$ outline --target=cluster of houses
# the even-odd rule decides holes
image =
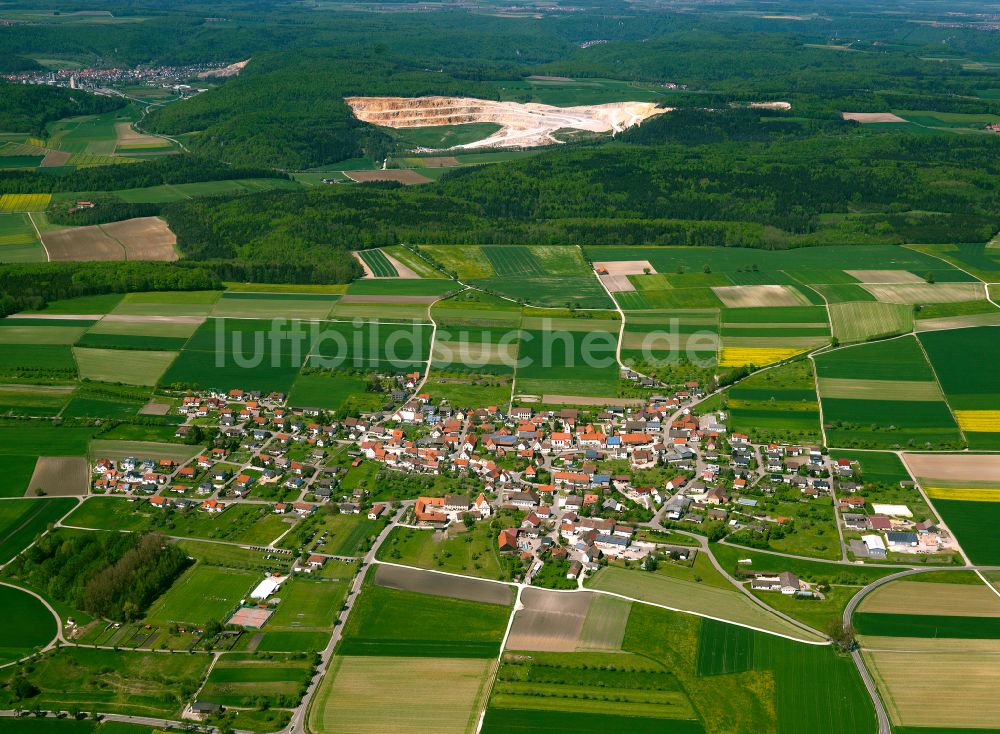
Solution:
[[[957,546],[949,532],[937,526],[933,520],[916,521],[908,505],[871,503],[871,514],[866,513],[867,500],[860,495],[838,497],[838,506],[845,529],[861,536],[848,539],[850,551],[857,558],[886,559],[888,552],[914,554],[931,554],[955,550]]]

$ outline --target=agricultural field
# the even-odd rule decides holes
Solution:
[[[368,583],[355,603],[353,611],[344,630],[344,636],[337,649],[337,655],[388,657],[495,658],[499,652],[499,645],[508,621],[509,607],[504,605],[469,601],[410,591],[402,591]]]
[[[909,473],[898,456],[894,453],[841,450],[831,450],[831,457],[835,459],[846,458],[853,462],[858,462],[860,469],[860,477],[863,482],[868,483],[874,482],[898,485],[899,482],[912,480]]]
[[[168,351],[109,349],[101,349],[74,347],[73,352],[81,378],[90,380],[152,386],[157,383],[178,356],[178,352]]]
[[[740,367],[745,365],[764,366],[788,359],[798,354],[827,344],[830,340],[830,329],[825,308],[799,305],[782,307],[778,305],[773,307],[739,308],[725,308],[721,314],[721,345],[719,357],[719,366]]]
[[[56,637],[57,621],[38,599],[27,593],[8,586],[0,586],[0,603],[3,607],[5,616],[5,624],[0,633],[0,665],[8,664],[28,656],[46,646]]]
[[[991,625],[990,618],[1000,618],[1000,598],[993,589],[973,575],[959,580],[966,583],[949,583],[945,581],[928,581],[904,579],[885,584],[866,595],[857,609],[858,614],[866,615],[861,626],[886,627],[898,622],[901,629],[920,627],[937,629],[937,634],[920,635],[894,630],[887,632],[861,632],[865,634],[893,636],[967,637],[971,634],[945,634],[950,630],[974,632],[984,631]],[[901,620],[876,619],[889,616],[906,618]],[[939,617],[952,617],[951,622],[943,621]],[[980,626],[976,619],[984,620]]]
[[[356,253],[366,270],[366,274],[370,273],[371,277],[380,278],[393,278],[400,277],[400,274],[383,252],[379,249],[373,249],[371,250],[361,250]]]
[[[839,734],[843,732],[868,732],[874,725],[874,711],[851,659],[837,655],[829,646],[804,644],[728,624],[634,604],[628,623],[622,649],[642,655],[643,662],[658,662],[676,678],[680,690],[687,696],[702,727],[689,731],[722,732],[773,732],[783,734],[805,731]],[[660,728],[639,728],[642,732],[664,731]]]
[[[815,360],[828,444],[840,447],[896,448],[901,447],[956,447],[961,445],[961,437],[948,405],[944,400],[934,372],[924,356],[920,343],[912,335],[895,339],[839,349],[819,355]]]
[[[994,693],[1000,681],[1000,650],[994,641],[961,639],[924,639],[900,637],[877,637],[867,639],[862,655],[884,701],[895,731],[934,732],[985,731],[1000,718],[1000,706]],[[937,672],[933,680],[912,676],[912,670],[926,666],[933,667]]]
[[[0,262],[31,262],[44,261],[46,257],[28,214],[20,213],[5,213],[0,215]]]
[[[326,319],[339,299],[339,295],[299,293],[270,293],[225,291],[216,301],[210,315],[219,318],[229,317],[244,318],[271,318],[319,320]]]
[[[405,268],[410,270],[417,278],[443,279],[447,276],[422,257],[404,246],[398,245],[382,248],[383,252]]]
[[[879,339],[913,331],[913,309],[905,305],[894,304],[871,301],[832,303],[829,308],[833,335],[842,345]]]
[[[819,409],[811,360],[803,359],[755,375],[733,387],[727,393],[726,403],[730,412],[730,422],[732,430],[747,434],[756,442],[816,442],[821,439]]]
[[[363,377],[338,372],[304,371],[295,378],[288,399],[289,405],[297,407],[314,407],[328,410],[339,411],[352,396],[366,394],[366,383]]]
[[[426,246],[419,249],[450,272],[454,272],[460,280],[511,299],[544,307],[608,308],[611,304],[606,293],[583,257],[580,248],[572,246],[489,246]]]
[[[863,279],[850,275],[851,271],[861,271],[865,277],[869,271],[894,271],[892,282],[923,280],[925,276],[932,275],[937,283],[972,281],[974,278],[932,256],[914,249],[876,245],[838,245],[774,250],[729,247],[589,246],[584,248],[590,261],[621,261],[648,260],[658,273],[710,273],[728,277],[732,285],[799,285],[860,283]],[[830,263],[837,263],[838,269],[831,269]]]
[[[669,731],[678,731],[671,726],[674,719],[682,725],[679,731],[701,731],[692,705],[676,677],[669,671],[654,661],[628,654],[534,653],[530,655],[507,654],[502,661],[490,701],[490,710],[494,725],[512,712],[560,713],[567,720],[580,719],[585,731],[590,731],[590,715],[605,717],[622,725],[632,717],[641,732],[656,718]]]
[[[520,600],[522,606],[516,611],[506,645],[507,650],[522,651],[571,652],[577,649],[594,594],[578,593],[568,594],[537,588],[523,589]]]
[[[516,373],[516,392],[521,395],[535,395],[543,398],[547,395],[563,395],[605,397],[617,396],[619,369],[615,358],[618,338],[617,331],[609,331],[598,325],[593,332],[531,329],[522,329],[519,350],[519,366]]]
[[[108,313],[113,317],[156,317],[162,319],[166,314],[171,318],[163,320],[176,320],[180,317],[205,317],[210,313],[216,301],[221,297],[222,291],[199,291],[157,292],[126,293],[115,308]]]
[[[816,636],[769,613],[738,592],[668,577],[613,567],[606,567],[594,575],[588,584],[588,588],[616,593],[685,612],[734,622],[761,630],[790,636],[796,639],[815,641]]]
[[[320,734],[382,734],[387,731],[409,734],[436,732],[443,734],[462,734],[475,731],[478,714],[483,704],[492,670],[492,660],[467,658],[417,657],[349,657],[335,656],[310,708],[309,727]]]
[[[0,563],[6,563],[32,543],[37,535],[46,530],[49,524],[54,523],[68,513],[76,504],[75,500],[67,498],[59,498],[45,499],[36,498],[19,500],[6,500],[0,504]]]
[[[0,195],[0,213],[14,213],[44,211],[51,201],[51,194],[6,194]]]
[[[97,225],[93,225],[43,231],[41,237],[49,261],[90,261],[99,260],[162,261],[173,261],[179,258],[175,250],[176,238],[164,221],[158,217],[143,217]]]
[[[627,311],[625,315],[625,328],[622,337],[621,357],[623,361],[645,372],[645,368],[660,368],[665,365],[688,362],[709,367],[714,366],[719,348],[719,309],[694,310],[679,309],[655,311]]]
[[[974,328],[922,333],[918,337],[925,349],[951,407],[970,447],[974,449],[1000,449],[1000,379],[994,370],[983,366],[993,364],[1000,355],[1000,346],[996,337],[997,332],[991,327]]]

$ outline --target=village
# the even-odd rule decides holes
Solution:
[[[747,435],[728,432],[725,411],[697,411],[707,394],[694,382],[667,396],[652,396],[643,408],[608,407],[594,410],[483,406],[468,411],[430,402],[429,395],[414,392],[420,373],[393,376],[395,406],[368,415],[335,417],[315,408],[289,407],[283,394],[212,390],[182,396],[177,409],[186,421],[175,430],[178,440],[212,429],[216,444],[185,463],[158,457],[101,457],[92,464],[93,492],[120,495],[167,512],[219,514],[238,504],[262,505],[295,523],[321,512],[360,516],[450,538],[487,523],[511,580],[552,588],[583,588],[586,577],[607,564],[653,569],[661,563],[691,566],[707,540],[753,548],[768,548],[768,540],[810,532],[816,513],[835,528],[843,559],[861,563],[951,552],[954,539],[905,505],[869,498],[854,462],[825,455],[818,446],[753,444]],[[730,572],[752,590],[822,598],[822,593],[789,571],[764,573],[741,567]],[[268,601],[284,579],[267,577],[230,622],[254,630],[269,618]],[[324,534],[305,534],[292,572],[312,573],[334,556],[323,549]],[[344,482],[367,465],[380,473],[365,481]],[[292,555],[275,541],[261,551]],[[416,491],[406,486],[406,476],[423,478]],[[441,490],[421,493],[429,485]]]

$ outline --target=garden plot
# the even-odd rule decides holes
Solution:
[[[577,649],[593,594],[586,593],[562,593],[532,588],[522,590],[521,599],[522,607],[516,611],[506,646],[507,650],[530,651],[570,652]]]
[[[748,285],[744,286],[716,286],[711,289],[726,307],[733,308],[777,307],[805,306],[809,305],[809,301],[797,290],[791,286],[781,285]]]
[[[983,297],[985,285],[978,283],[921,283],[908,284],[862,284],[862,286],[878,300],[885,303],[906,304],[912,305],[919,304],[948,303],[979,300]]]
[[[26,492],[26,496],[34,496],[42,494],[49,496],[81,496],[88,494],[89,484],[89,468],[86,460],[81,457],[60,457],[40,456],[37,462]]]

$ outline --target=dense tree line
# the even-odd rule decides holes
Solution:
[[[93,225],[119,221],[137,217],[157,216],[161,209],[161,204],[126,202],[115,196],[109,195],[99,195],[87,198],[95,206],[91,208],[79,208],[76,201],[66,201],[54,203],[46,212],[47,219],[52,223],[73,226]]]
[[[201,290],[222,288],[221,281],[208,266],[195,263],[115,262],[52,263],[0,264],[0,317],[22,310],[43,308],[48,301],[90,295],[166,290]]]
[[[76,90],[45,86],[16,84],[0,80],[0,130],[23,132],[42,137],[47,123],[66,117],[103,113],[122,107],[121,99],[99,96]]]
[[[148,606],[169,587],[190,562],[185,553],[158,534],[90,533],[76,534],[54,533],[42,537],[7,568],[9,574],[71,606],[99,617],[122,621],[132,621],[140,618]]]
[[[958,241],[979,243],[992,237],[1000,212],[996,181],[1000,180],[1000,138],[989,136],[927,136],[871,133],[838,123],[821,133],[771,132],[769,120],[752,125],[739,109],[714,120],[709,113],[684,113],[672,128],[668,121],[611,143],[562,149],[519,161],[460,170],[434,184],[418,187],[331,186],[299,191],[275,191],[230,199],[184,201],[163,209],[185,256],[224,268],[265,270],[268,276],[299,282],[342,282],[358,272],[348,250],[400,243],[676,244],[783,248],[800,245]],[[703,139],[722,136],[715,144],[683,144],[679,139]]]
[[[88,167],[57,175],[44,174],[33,171],[18,170],[0,171],[0,193],[41,193],[106,191],[147,187],[165,184],[175,184],[247,178],[287,178],[286,174],[281,173],[269,168],[230,166],[203,157],[182,155],[160,157],[153,161],[127,165]]]

